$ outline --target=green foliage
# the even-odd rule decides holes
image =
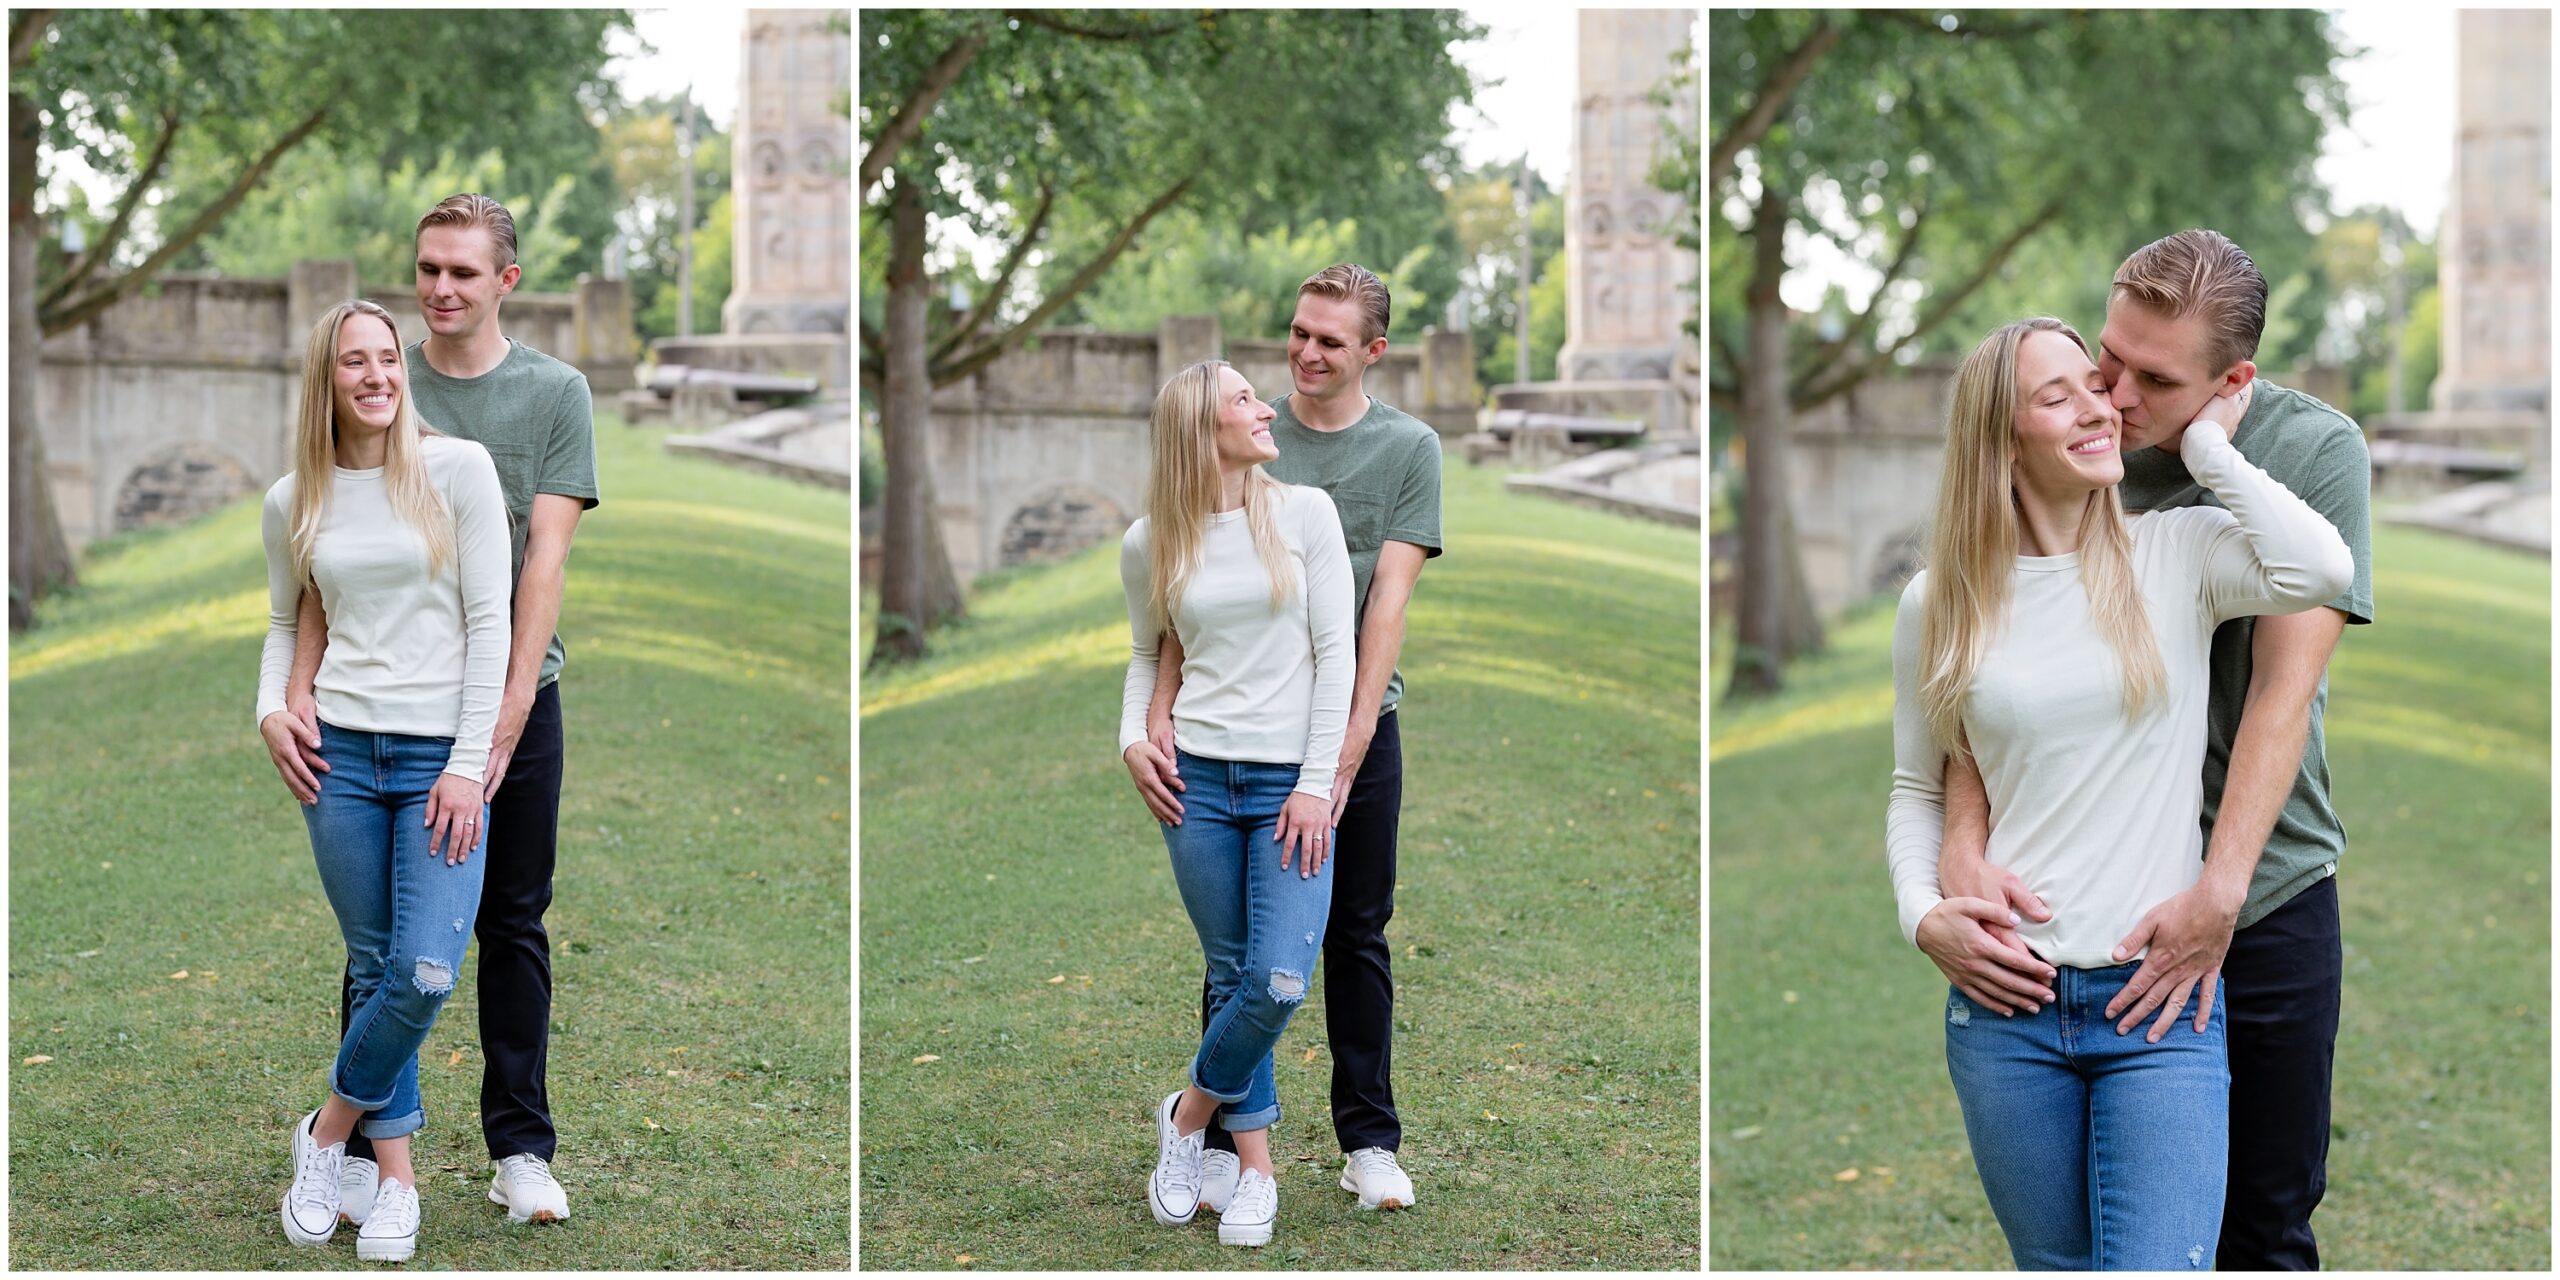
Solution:
[[[1521,167],[1516,164],[1490,164],[1461,174],[1447,187],[1446,215],[1456,242],[1480,386],[1488,388],[1517,380],[1513,355],[1517,342]],[[1550,377],[1564,338],[1564,283],[1561,274],[1564,233],[1563,199],[1529,173],[1531,261],[1537,265],[1531,282],[1532,376]]]
[[[1455,293],[1458,265],[1443,223],[1437,177],[1455,169],[1446,113],[1473,93],[1449,46],[1482,33],[1454,10],[1049,11],[1038,21],[992,11],[867,10],[860,17],[859,117],[866,137],[876,137],[945,48],[973,33],[986,41],[893,169],[893,181],[917,182],[930,211],[1001,245],[1018,238],[1047,190],[1056,203],[1033,260],[1006,299],[985,299],[985,281],[964,270],[973,297],[1008,320],[1070,290],[1074,276],[1150,203],[1181,187],[1178,202],[1218,234],[1236,240],[1356,219],[1351,256],[1386,276],[1397,298],[1397,334],[1415,335]],[[864,315],[877,316],[869,299],[885,291],[885,255],[864,254]],[[1147,239],[1112,269],[1142,273],[1159,240]],[[1098,39],[1057,30],[1057,23],[1093,30],[1153,33],[1130,39]],[[1210,280],[1221,295],[1244,282]],[[1137,286],[1117,284],[1115,297],[1129,298]],[[949,319],[938,299],[934,329]],[[877,221],[866,240],[886,240]]]
[[[2311,248],[2302,213],[2316,202],[2312,165],[2325,129],[2342,115],[2343,91],[2332,69],[2338,44],[2328,16],[2310,10],[1953,12],[1709,10],[1709,126],[1721,139],[1739,124],[1762,80],[1823,21],[1837,25],[1840,37],[1718,189],[1710,313],[1721,348],[1743,351],[1741,294],[1751,274],[1742,235],[1763,182],[1791,193],[1790,217],[1801,236],[1828,238],[1880,273],[1918,229],[1904,275],[1919,287],[1892,297],[1875,332],[1841,357],[1852,362],[1893,345],[1909,325],[1954,299],[2000,243],[2037,226],[2019,254],[1928,334],[1934,350],[1963,349],[1984,331],[2019,315],[2076,311],[2075,324],[2095,320],[2115,264],[2139,245],[2186,226],[2213,226],[2246,247],[2272,281],[2292,273]],[[1808,367],[1823,341],[1810,325],[1794,347]],[[1719,357],[1716,381],[1730,386],[1740,374]]]
[[[721,330],[722,307],[733,286],[734,211],[730,193],[724,188],[710,204],[702,225],[693,232],[694,326],[695,333],[713,333]],[[648,338],[676,334],[680,292],[672,258],[660,269],[652,271],[646,278],[653,282],[647,301],[635,319],[635,328]],[[634,290],[637,297],[642,278],[634,275]]]
[[[520,173],[546,176],[529,194],[554,205],[562,237],[585,245],[587,270],[610,227],[611,190],[588,113],[613,99],[615,88],[603,75],[606,35],[630,24],[625,10],[64,10],[11,87],[45,106],[45,180],[73,153],[110,181],[128,183],[172,119],[178,129],[158,199],[135,221],[136,234],[114,260],[127,267],[212,205],[253,160],[314,116],[319,123],[301,146],[335,158],[341,173],[317,181],[324,186],[445,154],[476,157],[496,150]],[[111,209],[75,210],[92,229],[107,222]],[[554,182],[565,175],[578,195],[560,196]],[[397,224],[412,226],[422,206]]]
[[[1505,492],[1496,473],[1451,463],[1444,493],[1450,554],[1432,561],[1415,589],[1403,651],[1405,779],[1392,949],[1396,984],[1395,1087],[1421,1209],[1363,1215],[1335,1185],[1341,1163],[1328,1122],[1323,973],[1277,1049],[1283,1118],[1271,1137],[1284,1203],[1284,1234],[1256,1260],[1219,1247],[1206,1224],[1168,1232],[1134,1204],[1154,1149],[1144,1118],[1196,1047],[1200,958],[1151,824],[1107,742],[1129,651],[1114,540],[1063,563],[1024,570],[972,598],[970,622],[942,634],[931,658],[863,681],[861,1242],[873,1268],[947,1268],[963,1253],[983,1268],[1181,1270],[1243,1263],[1301,1270],[1698,1269],[1699,536]]]
[[[2547,559],[2384,525],[2373,533],[2378,622],[2348,629],[2330,665],[2325,731],[2336,804],[2350,839],[2337,876],[2346,956],[2325,1199],[2316,1221],[2325,1265],[2342,1270],[2546,1270],[2550,1264],[2551,586]],[[1881,849],[1883,795],[1890,769],[1892,599],[1879,598],[1834,629],[1830,653],[1795,664],[1786,693],[1746,707],[1719,706],[1710,750],[1712,910],[1712,1258],[1715,1269],[2002,1269],[2011,1262],[1978,1180],[1943,1058],[1945,978],[1899,936]],[[1734,633],[1729,623],[1715,632],[1709,670],[1726,670]]]
[[[1100,329],[1151,332],[1166,315],[1216,313],[1230,338],[1275,339],[1285,335],[1300,284],[1322,266],[1352,258],[1358,230],[1353,219],[1314,223],[1300,229],[1281,227],[1242,237],[1208,226],[1197,212],[1185,209],[1168,212],[1148,232],[1145,253],[1131,255],[1078,299],[1083,321]]]
[[[484,1201],[488,1164],[475,1116],[484,1058],[473,982],[460,983],[425,1047],[419,1076],[429,1123],[415,1139],[428,1230],[420,1260],[460,1269],[844,1271],[850,1264],[850,502],[847,494],[666,455],[661,436],[602,418],[596,435],[604,502],[580,522],[560,624],[571,654],[560,684],[569,736],[555,900],[547,916],[556,993],[547,1065],[561,1176],[577,1216],[569,1227],[533,1235]],[[82,592],[47,603],[45,625],[11,645],[9,926],[12,1162],[9,1254],[22,1268],[106,1270],[356,1268],[346,1235],[326,1251],[292,1251],[274,1226],[288,1124],[324,1094],[343,951],[313,867],[306,830],[245,713],[266,622],[258,501],[247,498],[189,527],[140,537],[84,564]]]
[[[439,201],[458,192],[480,192],[500,201],[516,219],[522,291],[566,292],[595,259],[595,249],[565,228],[563,212],[577,183],[566,173],[537,188],[538,178],[510,174],[504,155],[495,149],[464,160],[445,150],[423,167],[412,157],[390,171],[350,165],[327,151],[307,146],[284,158],[270,182],[251,194],[218,228],[196,244],[197,264],[236,277],[284,277],[298,260],[354,257],[361,281],[369,288],[405,290],[415,278],[415,223]]]
[[[1560,247],[1543,263],[1530,291],[1530,380],[1549,381],[1557,378],[1558,359],[1567,334],[1568,274],[1564,250]],[[1517,331],[1507,327],[1479,337],[1479,384],[1488,388],[1512,382],[1516,376]]]
[[[1673,230],[1673,241],[1695,254],[1701,249],[1703,210],[1698,204],[1704,175],[1700,132],[1696,128],[1693,90],[1697,81],[1697,51],[1693,42],[1674,52],[1675,73],[1649,95],[1655,103],[1667,109],[1664,130],[1669,147],[1647,177],[1658,189],[1682,196],[1687,214]],[[1697,281],[1690,281],[1693,312],[1683,320],[1683,331],[1696,338],[1701,332],[1701,316],[1694,310]]]

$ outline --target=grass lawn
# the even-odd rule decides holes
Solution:
[[[2327,737],[2336,800],[2351,839],[2339,876],[2345,963],[2326,1198],[2313,1220],[2325,1266],[2338,1269],[2548,1269],[2550,1262],[2550,562],[2391,526],[2374,533],[2376,625],[2349,629],[2331,665]],[[1972,1164],[1943,1054],[1941,975],[1899,937],[1881,849],[1891,758],[1890,599],[1836,628],[1830,654],[1793,668],[1785,696],[1746,708],[1717,706],[1712,723],[1712,951],[1711,1264],[1720,1268],[2007,1268],[2011,1261]]]
[[[1209,1214],[1182,1231],[1157,1226],[1142,1201],[1155,1153],[1151,1114],[1196,1047],[1200,955],[1155,829],[1112,750],[1129,639],[1113,544],[981,586],[970,617],[921,665],[863,679],[861,1262],[869,1268],[1695,1268],[1699,1261],[1699,536],[1502,492],[1498,476],[1452,461],[1445,471],[1445,556],[1429,562],[1409,616],[1402,721],[1406,774],[1393,945],[1398,989],[1395,1085],[1420,1206],[1403,1214],[1361,1214],[1337,1188],[1321,983],[1279,1045],[1281,1230],[1266,1250],[1221,1249]]]
[[[664,456],[657,435],[601,417],[596,436],[604,501],[580,525],[561,628],[570,654],[562,685],[569,746],[551,932],[556,989],[548,1078],[574,1220],[563,1228],[511,1228],[485,1195],[474,984],[467,973],[421,1055],[428,1124],[416,1141],[426,1212],[420,1264],[483,1269],[837,1268],[850,1264],[849,768],[850,515],[847,495]],[[54,602],[11,649],[9,1261],[19,1268],[356,1268],[351,1228],[322,1250],[293,1249],[277,1225],[291,1122],[321,1099],[336,1040],[341,944],[317,878],[304,826],[250,722],[267,599],[255,499],[181,529],[129,538],[88,559],[80,591]]]

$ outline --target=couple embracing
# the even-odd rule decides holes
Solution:
[[[1264,403],[1240,372],[1218,359],[1191,364],[1168,379],[1153,406],[1147,512],[1126,531],[1120,562],[1132,638],[1118,737],[1123,761],[1161,831],[1180,896],[1205,954],[1201,1036],[1181,1087],[1154,1104],[1157,1161],[1145,1194],[1156,1222],[1186,1227],[1203,1206],[1218,1215],[1221,1243],[1260,1247],[1275,1235],[1279,1201],[1268,1133],[1280,1116],[1272,1051],[1323,960],[1335,1135],[1345,1158],[1340,1184],[1365,1210],[1411,1207],[1416,1192],[1397,1158],[1402,1133],[1389,1082],[1393,990],[1384,928],[1392,912],[1403,763],[1397,721],[1405,608],[1425,559],[1440,553],[1440,442],[1433,428],[1366,394],[1363,377],[1388,348],[1390,292],[1371,271],[1342,263],[1302,283],[1287,338],[1292,392]]]
[[[2249,256],[2219,233],[2191,229],[2149,244],[2114,276],[2098,356],[2061,320],[2021,320],[1987,336],[1957,372],[1929,565],[1903,593],[1894,634],[1895,759],[1886,842],[1902,930],[1948,976],[1944,1045],[1976,1167],[2021,1269],[2315,1269],[2310,1217],[2325,1189],[2330,1079],[2343,969],[2334,874],[2346,841],[2331,796],[2322,730],[2327,661],[2346,624],[2372,621],[2368,453],[2356,424],[2319,400],[2255,376],[2268,287]]]
[[[401,1263],[415,1256],[422,1214],[412,1137],[424,1124],[417,1055],[478,937],[479,1041],[486,1063],[478,1115],[494,1170],[487,1196],[518,1222],[565,1221],[568,1199],[549,1168],[557,1145],[546,1089],[551,973],[542,915],[551,901],[563,752],[557,624],[567,554],[580,515],[598,502],[589,387],[579,370],[503,336],[498,307],[521,277],[512,215],[488,197],[463,193],[440,202],[416,226],[416,296],[429,333],[405,347],[389,312],[362,299],[339,303],[318,320],[305,352],[290,471],[266,495],[263,522],[271,613],[258,676],[257,721],[276,768],[302,808],[321,882],[343,937],[342,1031],[322,1104],[292,1126],[292,1177],[280,1207],[283,1231],[298,1246],[327,1244],[342,1220],[356,1225],[358,1259]]]

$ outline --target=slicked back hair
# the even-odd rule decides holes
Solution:
[[[429,226],[485,227],[488,231],[499,255],[495,270],[502,272],[518,261],[517,237],[512,215],[504,206],[492,198],[475,193],[460,193],[442,200],[419,221],[416,232],[420,237]]]
[[[2204,353],[2211,373],[2217,374],[2240,361],[2253,358],[2265,324],[2268,286],[2252,259],[2227,237],[2208,229],[2192,229],[2171,234],[2144,246],[2126,259],[2113,279],[2110,298],[2126,298],[2172,320],[2198,314],[2204,317],[2209,335]]]
[[[1357,264],[1345,263],[1328,267],[1309,277],[1301,286],[1300,296],[1311,294],[1335,300],[1351,300],[1359,306],[1362,316],[1361,346],[1365,346],[1387,332],[1390,319],[1391,300],[1388,288],[1374,273]]]

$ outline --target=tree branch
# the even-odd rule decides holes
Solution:
[[[1117,41],[1151,39],[1181,33],[1188,24],[1177,22],[1168,26],[1113,29],[1090,28],[1068,23],[1050,11],[1031,9],[1009,9],[1004,11],[1007,17],[1023,23],[1086,39]],[[1215,11],[1204,11],[1197,20],[1206,22]]]
[[[1016,345],[1101,276],[1150,221],[1177,202],[1191,187],[1196,175],[1183,177],[1149,204],[1065,285],[1055,290],[1023,320],[966,355],[934,369],[932,383],[937,388],[957,382],[989,364]]]
[[[1994,276],[2016,249],[2058,216],[2064,205],[2059,195],[2048,202],[1988,254],[1972,276],[1942,296],[1934,307],[1908,332],[1888,348],[1823,379],[1810,378],[1791,389],[1790,401],[1798,411],[1811,409],[1850,390],[1918,338],[1943,321]]]
[[[1017,270],[1042,232],[1052,210],[1056,193],[1053,183],[1044,180],[1041,186],[1041,198],[1026,229],[1011,248],[983,302],[970,310],[965,320],[933,347],[928,356],[928,361],[941,361],[965,342],[997,308]]]
[[[60,280],[47,288],[39,300],[39,309],[55,307],[102,263],[109,260],[121,244],[149,188],[165,165],[181,118],[175,105],[162,115],[162,130],[150,156],[124,193],[114,215],[97,242],[73,262]]]
[[[1825,17],[1803,43],[1780,60],[1754,92],[1752,104],[1741,117],[1713,146],[1708,162],[1707,183],[1711,188],[1729,174],[1740,151],[1758,141],[1774,122],[1780,110],[1814,65],[1839,39],[1842,31]]]
[[[31,58],[34,47],[51,25],[56,11],[48,9],[34,10],[19,10],[12,15],[10,36],[9,67],[13,73],[24,66]]]
[[[281,157],[316,131],[334,108],[341,95],[331,91],[321,105],[275,142],[235,180],[231,187],[133,270],[112,277],[79,299],[46,309],[39,315],[39,330],[47,336],[79,326],[107,309],[140,284],[153,278],[163,267],[222,221],[263,179]]]
[[[1803,381],[1808,384],[1830,373],[1842,360],[1844,352],[1862,343],[1879,318],[1890,288],[1901,276],[1908,264],[1929,215],[1929,205],[1924,199],[1901,246],[1888,266],[1867,305],[1856,314],[1840,336],[1817,348],[1808,362]]]
[[[860,161],[857,202],[866,201],[888,166],[916,137],[935,106],[987,43],[987,34],[979,29],[959,38],[942,53],[906,97]]]

